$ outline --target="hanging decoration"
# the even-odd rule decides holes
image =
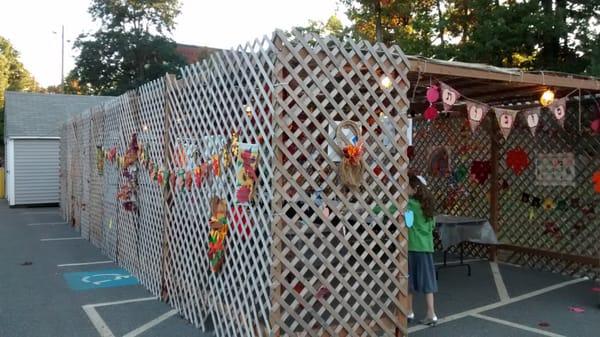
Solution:
[[[211,158],[211,163],[214,176],[219,177],[220,175],[220,169],[219,156],[218,154],[214,154]]]
[[[515,118],[518,111],[516,110],[498,108],[494,108],[494,109],[501,132],[506,141],[514,125]]]
[[[454,178],[457,183],[461,183],[467,178],[469,173],[467,167],[466,167],[462,164],[461,164],[457,166],[453,173]]]
[[[138,169],[136,164],[138,160],[138,154],[139,146],[137,140],[137,135],[134,133],[131,138],[129,146],[123,158],[122,175],[125,179],[125,181],[120,188],[117,194],[117,198],[122,204],[123,208],[127,211],[133,212],[137,210],[137,189],[138,185],[137,174]]]
[[[550,211],[555,209],[556,208],[556,204],[554,200],[552,198],[548,197],[544,199],[543,203],[543,207],[546,211]]]
[[[200,166],[196,166],[194,169],[194,183],[197,188],[201,187],[203,175],[202,167]]]
[[[554,101],[549,107],[550,110],[560,126],[564,129],[564,123],[566,115],[566,97],[564,97]]]
[[[461,96],[461,94],[457,91],[448,85],[442,82],[440,82],[441,88],[441,92],[442,100],[444,107],[444,111],[450,111],[453,105],[457,103],[457,102]]]
[[[575,157],[573,153],[540,153],[537,158],[536,177],[536,184],[540,186],[574,186],[575,182]]]
[[[431,105],[428,107],[427,107],[423,114],[423,117],[428,121],[430,121],[436,119],[439,114],[439,113],[435,106]]]
[[[560,231],[560,229],[555,222],[547,221],[549,222],[544,223],[544,227],[545,227],[543,234],[548,234],[552,236],[556,239],[559,239],[562,235]]]
[[[429,156],[429,160],[428,164],[429,172],[433,177],[446,177],[451,175],[450,152],[450,148],[445,146],[440,146],[431,148]]]
[[[185,185],[185,171],[183,168],[179,168],[177,172],[176,177],[175,185],[178,191],[184,191]]]
[[[530,201],[530,195],[527,193],[523,192],[521,198],[521,202],[528,204]]]
[[[170,186],[171,187],[172,187],[174,192],[176,191],[177,185],[176,187],[177,176],[176,172],[173,172],[169,171],[168,174],[168,178],[169,176],[168,182]]]
[[[533,197],[531,200],[531,207],[538,208],[542,207],[541,206],[541,198],[537,197]]]
[[[432,85],[430,86],[429,86],[426,92],[426,98],[429,103],[432,104],[438,101],[440,96],[439,89],[440,88],[436,85]]]
[[[186,171],[185,174],[185,187],[189,193],[191,191],[193,183],[193,176],[192,171]]]
[[[594,190],[596,193],[600,193],[600,170],[599,170],[595,172],[592,177],[592,181],[594,185]]]
[[[107,151],[106,159],[111,163],[114,163],[116,159],[117,151],[116,147],[114,146]]]
[[[561,199],[557,202],[556,206],[556,210],[561,211],[563,211],[567,210],[568,206],[568,204],[567,200],[563,199]]]
[[[336,137],[337,141],[342,143],[342,153],[343,157],[339,169],[339,175],[342,184],[349,188],[354,189],[359,187],[361,183],[365,165],[363,161],[362,156],[364,151],[363,146],[363,140],[360,139],[361,131],[359,124],[348,120],[340,123],[337,127],[336,132]],[[348,130],[353,134],[352,141],[349,140],[344,129]]]
[[[211,207],[212,215],[209,221],[210,228],[209,237],[209,245],[208,256],[212,271],[216,273],[220,270],[225,259],[225,240],[228,233],[227,204],[225,200],[215,197],[211,201]]]
[[[488,161],[473,161],[470,170],[471,177],[480,185],[484,184],[487,180],[491,172],[491,163]]]
[[[483,120],[486,116],[489,110],[489,106],[485,104],[479,103],[473,101],[467,100],[466,102],[467,106],[468,118],[469,124],[472,132],[475,133],[475,132]]]
[[[506,163],[507,167],[511,168],[514,173],[518,176],[520,176],[529,164],[529,159],[527,154],[522,148],[518,147],[507,152]]]
[[[101,176],[103,175],[104,167],[104,152],[102,148],[102,146],[98,145],[96,149],[96,160],[98,175]]]
[[[536,131],[538,127],[540,118],[540,114],[541,108],[538,107],[529,109],[523,111],[523,115],[525,119],[527,125],[532,135],[534,136],[536,135]]]
[[[238,204],[248,204],[253,198],[255,184],[258,178],[257,175],[257,170],[259,151],[259,145],[255,144],[239,143],[239,147],[238,156],[235,163],[236,177],[236,188],[237,186],[236,196]]]
[[[242,205],[238,205],[231,209],[232,221],[231,225],[233,229],[237,228],[239,234],[244,238],[248,238],[251,236],[251,232],[253,225],[250,217],[246,215],[246,210]]]

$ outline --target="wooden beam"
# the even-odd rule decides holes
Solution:
[[[490,120],[489,125],[490,151],[491,160],[490,199],[490,222],[495,232],[499,233],[499,158],[499,148],[496,123]],[[497,257],[497,250],[495,246],[490,246],[489,251],[489,257],[491,261],[496,261]]]
[[[436,75],[456,76],[458,77],[482,79],[501,81],[506,82],[542,85],[554,87],[577,88],[598,91],[600,91],[600,79],[587,79],[570,77],[563,76],[559,76],[552,74],[535,74],[524,72],[518,74],[511,74],[488,70],[471,68],[458,65],[450,65],[433,63],[424,59],[409,58],[410,68],[412,72],[421,72],[421,75],[431,74]]]

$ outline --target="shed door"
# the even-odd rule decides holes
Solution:
[[[14,174],[14,205],[34,204],[59,203],[59,139],[14,139],[14,166],[12,174]]]

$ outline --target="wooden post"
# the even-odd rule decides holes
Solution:
[[[163,228],[161,270],[161,298],[164,302],[168,300],[168,292],[167,283],[168,275],[173,274],[166,271],[171,269],[170,261],[169,239],[170,235],[172,196],[169,188],[162,190],[163,200]],[[176,80],[175,76],[171,74],[166,74],[165,79],[165,95],[164,99],[165,105],[164,111],[163,146],[163,167],[167,167],[171,157],[168,145],[170,144],[170,138],[171,112],[169,90],[171,86]]]
[[[489,134],[490,140],[490,151],[491,155],[490,162],[491,166],[490,197],[490,222],[495,232],[497,233],[499,229],[499,225],[498,221],[499,217],[499,146],[497,134],[497,130],[493,121],[490,120]],[[491,246],[488,252],[490,260],[495,261],[497,260],[497,247]]]

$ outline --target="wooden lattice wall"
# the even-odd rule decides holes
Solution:
[[[491,169],[486,181],[482,185],[469,177],[471,164],[475,161],[489,161],[492,169],[494,165],[493,146],[498,150],[498,177],[496,181],[498,194],[497,233],[503,247],[500,257],[510,262],[560,273],[598,277],[598,257],[600,253],[600,218],[599,195],[593,191],[592,174],[600,168],[600,136],[592,134],[589,126],[594,116],[594,107],[583,102],[580,116],[578,100],[575,96],[568,104],[569,113],[563,130],[547,111],[543,110],[537,135],[533,136],[520,116],[506,141],[499,132],[495,118],[490,114],[476,133],[472,134],[466,117],[441,117],[431,123],[420,119],[415,120],[414,139],[415,154],[411,169],[426,176],[436,197],[438,212],[492,219],[491,198],[493,181]],[[576,177],[573,186],[540,186],[536,184],[536,159],[539,153],[575,153]],[[468,176],[462,181],[457,181],[456,177],[433,177],[427,168],[430,150],[440,146],[447,146],[451,154],[451,169],[455,174],[458,169],[466,170]],[[529,164],[522,174],[518,175],[506,164],[507,152],[520,147],[528,154]],[[486,258],[488,251],[486,247],[472,244],[466,247],[469,255]],[[528,202],[522,201],[524,193],[530,198]],[[544,208],[544,200],[550,205],[548,210]],[[538,198],[540,204],[532,203],[533,198]]]
[[[314,336],[397,336],[406,334],[407,257],[406,231],[400,215],[406,204],[407,163],[406,150],[408,64],[400,48],[341,42],[337,40],[276,32],[272,38],[262,38],[235,50],[216,53],[203,62],[183,68],[177,78],[168,75],[121,96],[64,125],[61,146],[61,207],[66,218],[74,225],[81,226],[82,235],[139,278],[150,291],[176,307],[183,316],[202,329],[209,319],[219,337]],[[148,168],[138,163],[137,211],[127,212],[115,196],[126,181],[118,165],[103,158],[103,170],[98,170],[97,151],[116,147],[119,158],[124,155],[134,133],[151,163],[178,176],[209,162],[230,142],[236,130],[240,144],[259,144],[256,192],[251,204],[236,204],[236,173],[220,156],[220,175],[206,174],[200,187],[184,187],[171,183],[164,188],[151,178]],[[335,136],[337,122],[352,121],[363,131],[365,168],[360,189],[352,191],[342,186],[337,173],[339,144]],[[229,224],[225,263],[218,273],[213,272],[207,257],[211,198],[215,197],[226,199]],[[384,88],[380,80],[385,76],[392,79],[390,88]]]

